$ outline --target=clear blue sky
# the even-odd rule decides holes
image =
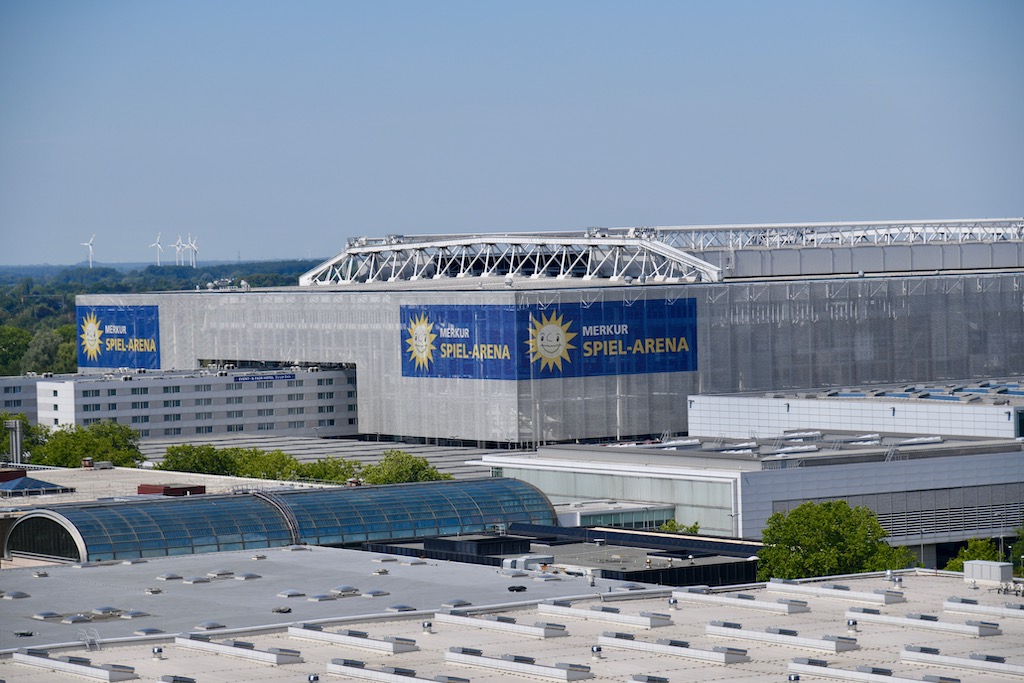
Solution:
[[[157,232],[166,246],[190,231],[198,235],[200,260],[333,256],[351,236],[439,232],[564,230],[603,226],[1021,216],[1024,212],[1024,1],[599,2],[178,1],[0,0],[0,264],[81,263],[93,232],[97,262],[154,261]]]

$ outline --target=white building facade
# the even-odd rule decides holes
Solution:
[[[354,371],[341,369],[327,370],[313,367],[268,371],[226,369],[189,372],[131,372],[39,378],[35,386],[38,424],[53,428],[74,424],[85,426],[105,420],[129,425],[144,438],[192,437],[199,438],[225,434],[312,437],[351,436],[358,433],[358,413]]]

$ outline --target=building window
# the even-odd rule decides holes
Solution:
[[[195,429],[195,434],[205,434],[212,433],[213,429],[212,425],[205,425],[201,426],[197,426]]]
[[[199,412],[195,414],[195,420],[209,420],[213,419],[213,412]]]
[[[273,402],[275,396],[271,395],[259,395],[257,398],[257,402],[260,403]]]
[[[92,389],[90,390],[84,390],[82,393],[83,398],[88,398],[97,397],[101,394],[99,389]]]
[[[57,397],[58,395],[58,391],[56,390],[52,390],[52,395],[53,397]]]
[[[163,432],[165,436],[173,436],[181,434],[181,427],[175,427],[173,428],[164,428]]]
[[[229,418],[235,419],[243,417],[243,411],[239,410],[234,410],[230,411],[227,411],[226,417]]]
[[[53,418],[53,424],[55,425],[59,425],[59,419],[57,418]]]
[[[55,411],[59,410],[59,405],[57,404],[53,404],[53,410]]]
[[[117,403],[108,403],[107,405],[107,409],[111,411],[117,410]]]
[[[131,424],[149,423],[149,415],[136,415],[131,417]]]
[[[21,393],[23,387],[19,386],[5,386],[4,389],[4,393],[7,394],[17,393]]]
[[[107,392],[107,396],[116,396],[117,394],[117,389],[108,389]]]
[[[305,421],[288,421],[288,428],[290,429],[305,428]]]
[[[149,401],[136,401],[131,403],[131,410],[145,410],[149,408]]]
[[[181,387],[177,385],[173,385],[169,386],[163,386],[163,393],[165,394],[176,393],[180,393]]]
[[[336,420],[332,419],[322,419],[318,421],[318,426],[321,427],[334,426]]]
[[[304,393],[291,393],[287,395],[287,401],[299,401],[304,400]]]
[[[349,425],[353,425],[357,424],[357,419],[355,418],[349,418],[348,423]]]
[[[299,415],[304,414],[304,407],[289,407],[287,415]]]
[[[227,425],[227,432],[240,432],[244,431],[244,425],[240,424],[235,424],[233,425]]]
[[[334,413],[334,405],[328,405],[326,406],[318,406],[318,413]]]
[[[347,407],[348,412],[355,412],[357,409],[357,405],[353,404],[349,404]]]
[[[163,417],[165,422],[168,421],[181,421],[181,413],[175,414],[165,414]]]
[[[334,392],[333,391],[329,392],[318,392],[318,400],[326,400],[334,398]]]
[[[263,409],[258,409],[257,414],[258,417],[273,416],[274,414],[274,408],[265,408]]]
[[[208,392],[212,391],[212,384],[199,384],[194,387],[195,392]]]
[[[22,406],[22,399],[13,399],[11,400],[5,400],[4,403],[5,408],[18,407]]]
[[[273,381],[259,381],[255,383],[257,389],[269,389],[273,388]]]
[[[148,438],[150,435],[150,430],[146,429],[142,429],[144,430],[139,430],[139,434],[141,438]]]
[[[303,387],[303,380],[299,379],[294,379],[292,380],[288,380],[287,387]]]
[[[243,396],[229,396],[226,400],[226,404],[231,405],[243,404]]]
[[[101,404],[97,403],[95,404],[83,404],[83,412],[97,412],[101,410]]]
[[[99,422],[100,418],[87,418],[83,420],[83,426],[88,426],[96,423]]]
[[[335,383],[333,378],[320,378],[316,381],[318,386],[331,386]]]
[[[149,391],[149,387],[132,387],[131,392],[132,395],[148,395]]]
[[[171,400],[163,400],[163,408],[174,407],[181,407],[181,399],[173,399]]]
[[[350,398],[354,398],[356,393],[354,390],[349,390],[347,393],[347,397]]]
[[[243,389],[243,383],[239,382],[232,382],[226,384],[226,389],[230,391],[237,391]]]
[[[274,430],[274,422],[262,422],[257,424],[258,431],[265,431]]]
[[[195,401],[195,406],[208,406],[212,405],[212,398],[196,398]]]

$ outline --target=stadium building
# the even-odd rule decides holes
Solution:
[[[364,434],[430,442],[458,441],[513,447],[688,432],[687,399],[689,395],[1024,376],[1024,218],[994,220],[599,229],[578,233],[449,235],[350,240],[346,250],[303,276],[296,287],[255,290],[226,288],[172,293],[86,295],[77,297],[80,372],[101,374],[127,370],[166,371],[280,369],[294,366],[345,369],[356,383],[358,431]]]

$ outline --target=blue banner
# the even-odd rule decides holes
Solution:
[[[417,307],[401,306],[400,311],[402,328],[402,375],[409,376],[511,380],[516,378],[515,309],[511,307],[493,306],[429,306]]]
[[[575,303],[552,306],[531,305],[518,308],[498,306],[441,306],[401,307],[403,347],[402,376],[489,379],[520,379],[696,371],[697,366],[695,298],[643,300],[633,302]]]
[[[121,367],[155,369],[160,369],[159,330],[159,310],[157,306],[76,306],[77,327],[79,332],[78,367],[115,368]]]

